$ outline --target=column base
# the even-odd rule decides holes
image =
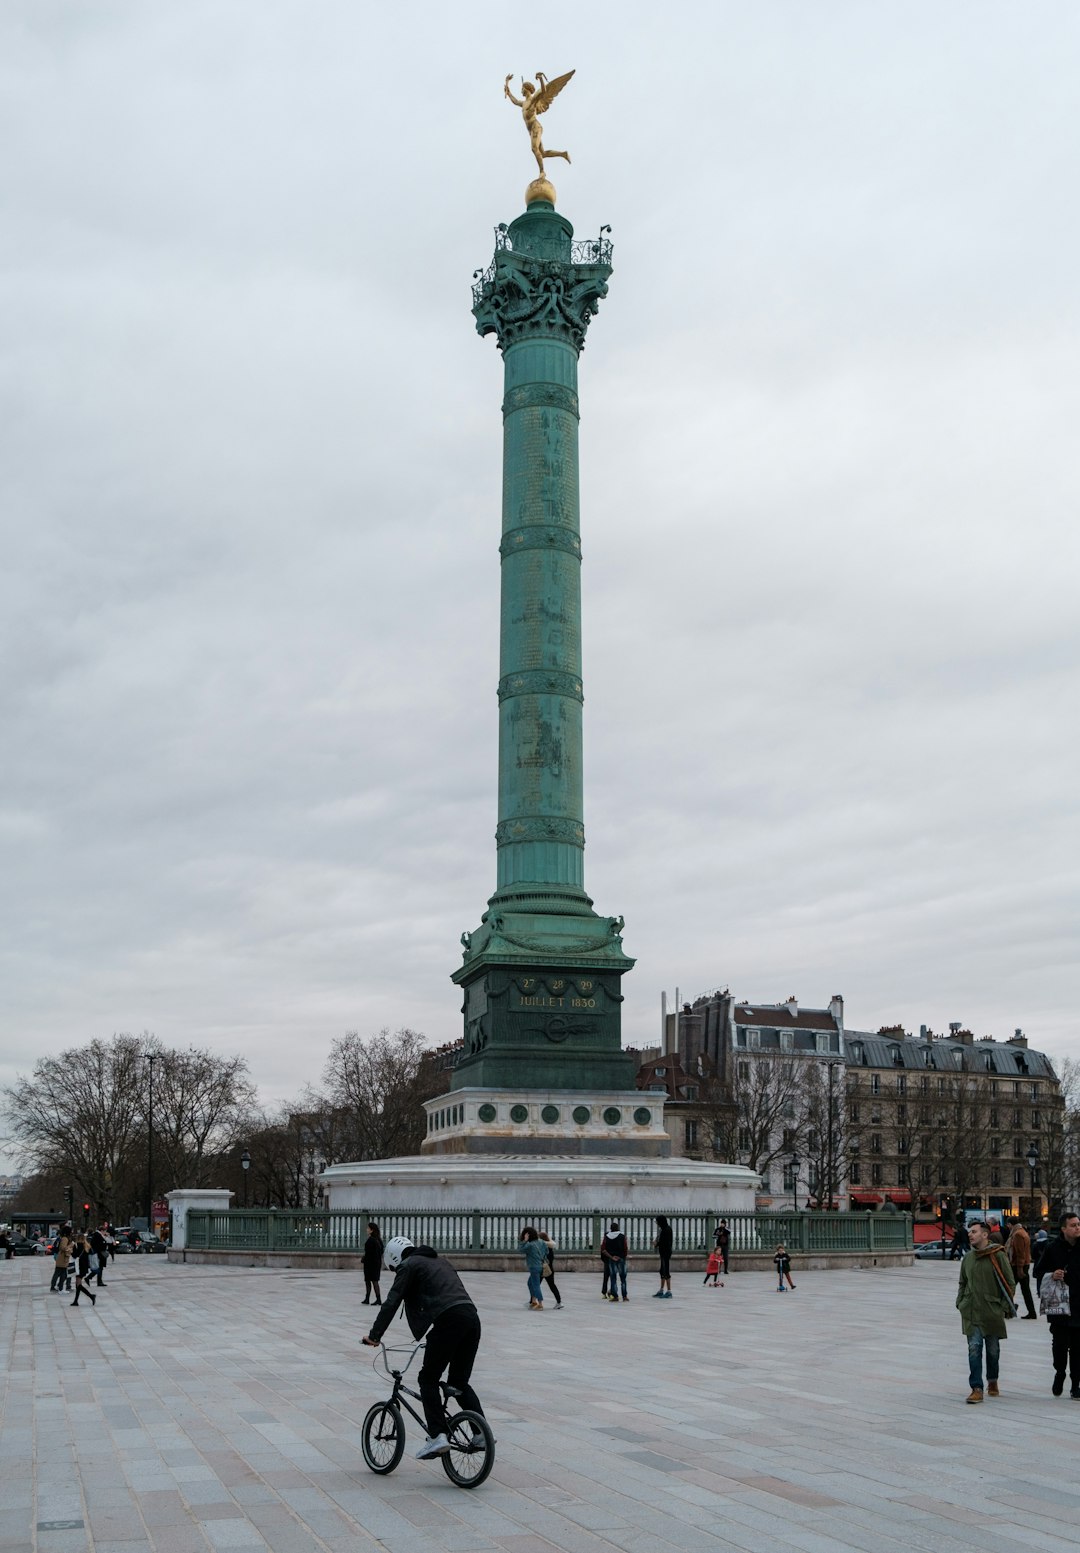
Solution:
[[[664,1126],[664,1096],[635,1090],[586,1091],[549,1088],[528,1091],[470,1086],[450,1091],[425,1103],[429,1129],[420,1150],[422,1154],[522,1155],[530,1157],[669,1158],[672,1144]]]

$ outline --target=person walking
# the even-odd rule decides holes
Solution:
[[[539,1230],[539,1238],[546,1248],[546,1257],[545,1266],[542,1270],[542,1278],[547,1280],[550,1290],[556,1301],[555,1310],[561,1310],[563,1306],[560,1293],[555,1280],[555,1253],[557,1249],[557,1244],[545,1230]]]
[[[54,1271],[50,1285],[50,1292],[62,1292],[69,1278],[68,1270],[72,1254],[71,1225],[64,1225],[61,1230],[54,1247]]]
[[[603,1238],[601,1249],[601,1254],[605,1261],[608,1277],[608,1300],[617,1303],[619,1299],[616,1280],[621,1288],[621,1300],[628,1303],[627,1282],[627,1266],[629,1258],[628,1240],[624,1232],[620,1229],[619,1221],[613,1219]]]
[[[956,1300],[968,1346],[970,1393],[966,1400],[969,1404],[982,1403],[984,1395],[983,1374],[983,1356],[985,1351],[987,1394],[992,1397],[999,1396],[999,1372],[1000,1342],[1007,1337],[1006,1308],[1011,1309],[1015,1280],[1011,1266],[1002,1246],[993,1244],[987,1225],[977,1219],[967,1227],[971,1247],[961,1262],[958,1293]]]
[[[780,1243],[777,1247],[773,1259],[777,1272],[778,1281],[777,1292],[785,1292],[785,1280],[793,1292],[796,1288],[792,1278],[790,1256],[784,1244]]]
[[[385,1245],[385,1266],[397,1276],[368,1335],[361,1340],[364,1345],[376,1347],[402,1303],[411,1332],[418,1341],[427,1335],[424,1360],[417,1379],[429,1438],[415,1455],[422,1460],[445,1454],[450,1450],[445,1409],[440,1389],[440,1378],[446,1370],[448,1384],[457,1390],[461,1409],[483,1414],[481,1403],[471,1384],[471,1374],[482,1335],[478,1312],[453,1265],[428,1246],[414,1246],[406,1237],[394,1237]]]
[[[378,1305],[382,1304],[380,1285],[384,1248],[380,1231],[375,1221],[369,1221],[362,1257],[363,1274],[365,1283],[365,1296],[362,1302],[365,1306],[371,1303],[371,1293],[375,1295],[374,1304]]]
[[[75,1296],[71,1307],[78,1306],[81,1293],[86,1292],[92,1304],[96,1306],[96,1297],[90,1286],[91,1260],[91,1250],[89,1241],[84,1234],[80,1234],[75,1243],[74,1254],[76,1268],[75,1287]]]
[[[654,1219],[658,1229],[652,1245],[658,1254],[660,1287],[653,1297],[672,1299],[670,1262],[673,1246],[673,1230],[668,1217],[659,1215]]]
[[[1013,1270],[1016,1286],[1023,1297],[1026,1309],[1024,1320],[1038,1320],[1033,1301],[1029,1273],[1031,1262],[1031,1239],[1019,1219],[1012,1229],[1006,1245],[1006,1252]]]
[[[107,1287],[103,1281],[103,1274],[108,1257],[108,1243],[100,1225],[94,1229],[89,1238],[91,1257],[90,1271],[95,1280],[97,1287]]]
[[[1036,1267],[1036,1277],[1051,1332],[1053,1373],[1052,1394],[1059,1397],[1063,1391],[1066,1372],[1070,1380],[1070,1397],[1080,1400],[1080,1216],[1075,1212],[1067,1212],[1060,1221],[1058,1238],[1048,1243]]]
[[[723,1276],[727,1278],[729,1271],[730,1230],[726,1219],[721,1217],[714,1233],[714,1243],[721,1255]]]
[[[723,1257],[719,1246],[714,1246],[708,1257],[706,1273],[703,1283],[707,1286],[711,1277],[713,1287],[722,1286],[724,1281],[718,1277],[723,1268]]]
[[[547,1250],[536,1229],[530,1225],[522,1229],[519,1239],[526,1265],[528,1280],[529,1308],[535,1310],[543,1310],[543,1294],[542,1283],[543,1269],[546,1264]]]

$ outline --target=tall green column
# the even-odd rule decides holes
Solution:
[[[495,333],[504,361],[499,717],[500,721],[496,888],[478,930],[463,935],[463,963],[452,978],[464,989],[465,1052],[454,1076],[454,1088],[630,1089],[633,1064],[621,1051],[620,978],[634,963],[622,952],[622,918],[597,915],[584,885],[581,617],[578,452],[578,357],[611,272],[611,243],[604,238],[575,244],[571,225],[547,200],[537,199],[508,227],[498,227],[494,259],[474,285],[474,313],[480,335]]]

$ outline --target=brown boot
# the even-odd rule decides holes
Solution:
[[[983,1400],[983,1390],[980,1388],[973,1388],[965,1401],[969,1404],[981,1403]]]
[[[987,1387],[987,1394],[991,1397],[999,1397],[1000,1395],[999,1386],[997,1381],[989,1381]]]

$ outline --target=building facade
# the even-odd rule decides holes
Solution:
[[[888,1200],[923,1216],[960,1207],[976,1207],[1037,1220],[1064,1198],[1067,1168],[1063,1101],[1057,1076],[1048,1057],[1031,1049],[1020,1029],[1008,1041],[980,1038],[954,1024],[948,1036],[937,1036],[924,1025],[916,1038],[897,1027],[868,1032],[848,1031],[846,1087],[850,1191],[854,1205],[875,1208]]]
[[[824,1009],[803,1007],[794,996],[779,1004],[736,1000],[727,989],[702,996],[666,1018],[662,1044],[638,1054],[638,1088],[666,1094],[665,1123],[674,1150],[688,1156],[743,1164],[760,1174],[759,1207],[899,1210],[927,1218],[968,1206],[1036,1219],[1064,1203],[1074,1174],[1060,1083],[1048,1056],[1032,1050],[1020,1029],[1007,1041],[976,1037],[956,1023],[944,1037],[923,1026],[915,1037],[896,1025],[871,1032],[846,1029],[843,998],[835,995]]]

